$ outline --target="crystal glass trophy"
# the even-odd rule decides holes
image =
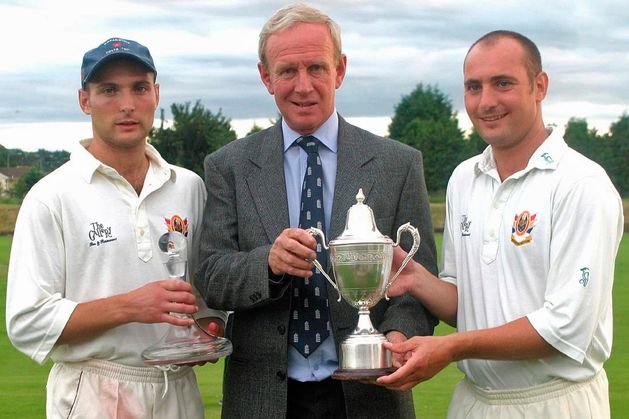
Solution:
[[[419,248],[420,237],[416,228],[407,223],[398,228],[396,243],[378,231],[371,208],[363,203],[365,197],[360,189],[356,197],[357,203],[348,210],[345,230],[343,234],[326,245],[324,234],[321,230],[314,228],[307,229],[314,236],[319,236],[325,249],[328,249],[336,283],[332,280],[318,261],[314,261],[315,265],[323,274],[339,293],[339,302],[342,298],[348,303],[358,309],[358,322],[353,332],[342,341],[340,356],[340,368],[332,374],[332,378],[343,380],[361,380],[370,379],[391,373],[396,369],[392,367],[392,354],[381,345],[388,340],[374,327],[369,316],[369,309],[377,304],[384,297],[388,300],[387,291]],[[397,272],[389,279],[393,256],[393,247],[399,245],[401,232],[409,232],[413,237],[413,246]]]
[[[232,353],[232,344],[228,339],[212,335],[199,326],[196,320],[192,326],[170,326],[167,332],[159,342],[143,351],[141,355],[145,364],[155,366],[188,364],[215,360]],[[170,278],[185,280],[187,267],[187,249],[185,236],[177,231],[166,233],[159,238],[158,245],[165,259],[164,263]],[[186,314],[172,313],[172,315],[183,318],[192,316]]]

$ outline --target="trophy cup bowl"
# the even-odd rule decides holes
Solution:
[[[373,326],[369,316],[369,309],[378,303],[383,297],[388,300],[386,292],[419,248],[420,238],[416,228],[407,223],[397,229],[397,242],[395,243],[388,237],[381,234],[376,227],[372,211],[367,205],[363,204],[365,198],[360,188],[356,198],[357,203],[348,210],[345,232],[326,246],[324,232],[313,227],[307,230],[314,236],[319,236],[325,249],[329,249],[330,258],[336,283],[331,279],[317,260],[313,263],[339,293],[339,302],[341,297],[352,306],[358,309],[359,318],[355,330],[341,342],[340,368],[332,374],[332,378],[342,380],[366,380],[389,374],[395,370],[392,365],[392,354],[381,345],[388,339]],[[393,254],[393,247],[398,246],[402,232],[409,232],[414,238],[413,246],[395,275],[388,280],[392,264]]]
[[[201,327],[191,315],[172,313],[172,315],[184,318],[191,317],[194,321],[193,326],[171,326],[166,334],[155,344],[144,350],[141,355],[145,364],[165,368],[185,364],[214,361],[221,357],[231,354],[232,350],[232,344],[228,339],[212,335]],[[166,233],[159,238],[158,245],[165,258],[165,264],[170,278],[185,280],[187,265],[187,249],[185,236],[176,231]]]

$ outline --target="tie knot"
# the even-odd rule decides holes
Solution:
[[[318,148],[320,141],[316,137],[312,136],[306,136],[298,139],[297,144],[301,147],[309,154],[314,154],[318,153]]]

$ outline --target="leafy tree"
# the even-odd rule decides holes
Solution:
[[[600,164],[607,172],[621,195],[625,197],[629,195],[629,152],[629,115],[624,114],[610,126],[609,133],[600,136],[595,129],[588,128],[587,121],[583,119],[571,118],[566,125],[564,137],[570,146]]]
[[[607,137],[609,140],[610,159],[608,172],[612,180],[622,196],[629,196],[629,116],[625,112],[616,122],[612,123]]]
[[[165,121],[164,110],[160,108],[160,121],[161,119],[160,127],[156,129],[154,128],[149,132],[148,141],[150,143],[156,148],[164,159],[170,163],[179,165],[178,160],[178,156],[179,150],[182,146],[182,141],[178,141],[174,133],[174,128],[165,128]]]
[[[403,135],[405,129],[414,119],[418,118],[422,120],[431,120],[436,121],[441,120],[456,121],[456,113],[453,109],[450,99],[436,87],[430,85],[424,86],[421,82],[409,95],[403,96],[400,102],[395,108],[391,124],[389,126],[389,134],[391,138],[398,139]]]
[[[596,155],[600,152],[597,148],[597,142],[600,140],[595,129],[590,129],[585,118],[577,118],[571,117],[565,127],[564,138],[569,146],[577,151],[590,158],[598,161],[600,156]]]
[[[609,136],[599,136],[595,128],[589,128],[586,119],[582,118],[570,118],[566,126],[564,134],[564,138],[568,144],[572,148],[603,166],[610,176],[613,177],[611,172],[614,158],[614,153]]]
[[[236,133],[231,129],[230,119],[222,115],[221,110],[214,114],[198,101],[193,106],[188,102],[181,104],[171,104],[171,110],[173,117],[173,126],[168,128],[164,128],[164,114],[162,109],[161,116],[161,126],[157,129],[153,129],[149,135],[149,142],[156,147],[162,156],[169,162],[192,170],[203,177],[203,162],[204,156],[218,149],[236,138]]]
[[[20,149],[7,149],[0,145],[0,165],[7,167],[26,166],[38,166],[43,173],[49,173],[69,160],[70,153],[64,150],[58,151],[51,151],[43,149],[40,149],[35,152],[27,152]]]
[[[246,133],[246,136],[248,136],[256,133],[265,129],[259,126],[254,122],[254,124],[250,130],[250,131]],[[271,126],[276,124],[281,118],[281,113],[278,113],[277,117],[275,119],[273,118],[269,118],[269,125]]]
[[[463,139],[463,134],[458,126],[458,121],[449,98],[436,87],[419,85],[408,95],[403,97],[399,104],[395,108],[395,113],[389,128],[389,133],[392,138],[418,149],[422,152],[424,160],[424,171],[428,189],[431,193],[444,191],[453,168],[467,156],[467,145]]]
[[[487,146],[487,144],[482,138],[475,128],[473,128],[466,138],[467,157],[471,157],[480,154],[484,151]]]
[[[10,196],[17,198],[22,199],[35,183],[37,183],[40,179],[44,177],[45,173],[41,171],[38,167],[34,166],[30,170],[20,177],[9,191]]]
[[[3,146],[0,150],[0,165],[5,167],[28,166],[32,166],[33,164],[34,158],[32,157],[32,153],[26,152],[20,149],[8,149]]]
[[[56,151],[51,151],[43,149],[39,149],[35,154],[38,158],[39,162],[39,166],[42,172],[48,173],[54,170],[62,165],[69,160],[70,156],[69,152],[64,150]]]
[[[254,122],[254,123],[251,129],[247,132],[246,136],[249,136],[255,133],[262,131],[264,128],[261,127]]]
[[[14,185],[7,191],[9,196],[14,199],[21,200],[35,183],[44,176],[57,168],[69,160],[70,153],[66,151],[52,151],[41,149],[35,152],[29,152],[18,149],[10,149],[0,146],[0,165],[8,167],[27,166],[32,168],[16,181]]]
[[[405,143],[421,151],[424,159],[424,171],[427,188],[431,193],[445,191],[449,177],[456,166],[462,161],[465,145],[462,138],[462,134],[457,125],[443,120],[434,121],[415,118],[406,128],[402,136]]]

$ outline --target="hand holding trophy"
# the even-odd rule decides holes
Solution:
[[[141,355],[145,364],[154,366],[165,365],[177,365],[211,361],[232,353],[232,344],[228,339],[212,335],[200,327],[195,318],[195,323],[191,326],[171,326],[168,331],[159,342],[143,351]],[[164,233],[158,240],[158,245],[165,259],[164,263],[170,278],[186,280],[187,260],[187,248],[185,236],[178,231]],[[182,317],[193,317],[185,314],[171,313],[175,316]]]
[[[324,234],[321,230],[314,228],[307,229],[313,236],[320,236],[324,249],[329,249],[331,262],[336,283],[327,275],[324,268],[315,259],[314,264],[323,274],[339,293],[339,302],[342,296],[345,301],[358,309],[359,318],[356,328],[341,344],[341,364],[339,369],[333,373],[332,378],[343,380],[368,380],[393,372],[391,352],[385,349],[382,344],[388,340],[373,326],[369,316],[369,309],[378,303],[383,296],[388,300],[387,291],[419,248],[420,237],[416,228],[407,223],[397,229],[397,242],[395,243],[388,237],[381,234],[377,228],[371,208],[363,203],[365,198],[361,188],[356,197],[357,203],[348,210],[345,230],[343,234],[326,245]],[[394,246],[399,246],[401,232],[409,232],[413,237],[413,246],[395,275],[387,281],[391,269]]]

